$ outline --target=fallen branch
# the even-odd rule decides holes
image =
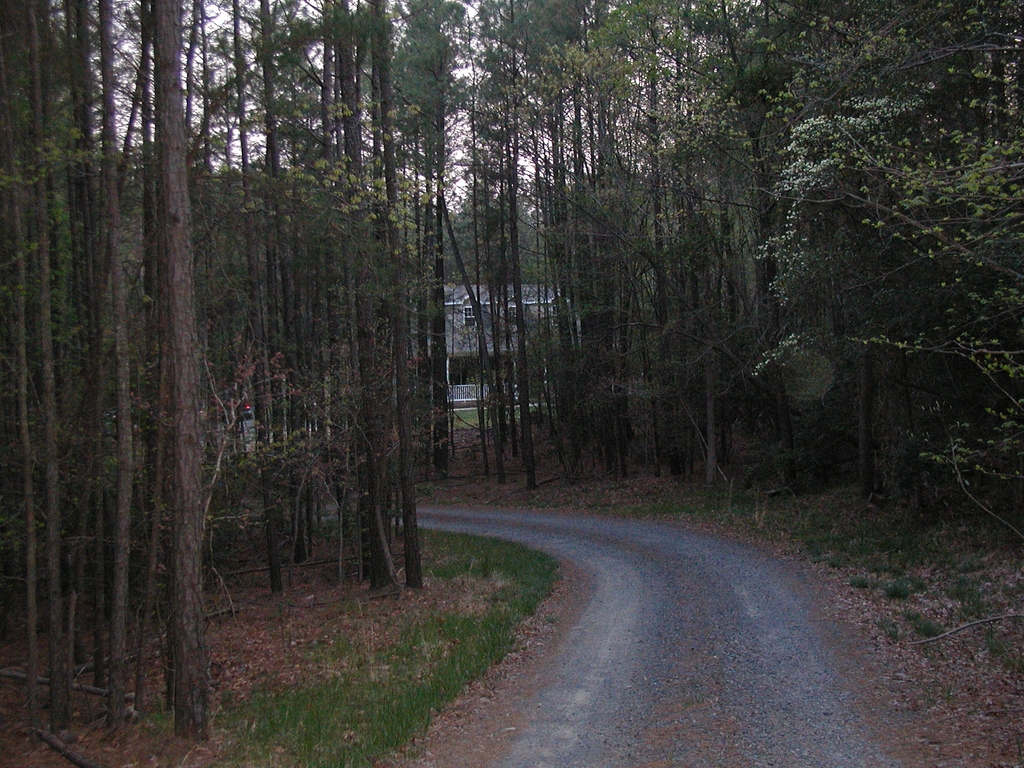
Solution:
[[[968,623],[936,636],[908,643],[910,645],[924,644],[936,641],[970,628],[980,625],[997,622],[1008,619],[1024,619],[1024,614],[1011,613],[979,620]]]
[[[395,587],[386,588],[379,591],[371,592],[358,598],[359,603],[364,603],[375,600],[393,597],[400,595],[403,590],[401,586],[393,586]]]
[[[86,693],[99,696],[107,696],[107,689],[80,683],[73,682],[71,685],[72,689]],[[0,669],[0,677],[4,677],[26,681],[28,680],[28,674],[19,670],[5,669]],[[37,679],[37,684],[47,686],[51,685],[49,678],[39,676]],[[129,698],[132,695],[128,694]]]
[[[207,621],[226,615],[233,617],[238,613],[239,609],[232,605],[233,606],[209,612],[204,615]]]
[[[106,768],[101,764],[74,751],[61,740],[48,731],[37,729],[33,733],[56,752],[69,761],[80,768]]]
[[[305,567],[328,564],[338,564],[338,558],[329,559],[314,561],[309,561],[302,563],[297,563],[289,565],[288,567]],[[260,567],[255,567],[237,570],[229,572],[225,575],[232,576],[253,573],[264,572],[269,570],[269,566],[264,566]]]

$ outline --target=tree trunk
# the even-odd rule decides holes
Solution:
[[[266,153],[266,165],[271,179],[270,190],[271,199],[267,203],[267,208],[271,213],[271,223],[265,245],[267,278],[266,285],[271,298],[265,301],[260,284],[261,267],[250,262],[251,280],[257,281],[251,289],[256,304],[266,308],[261,314],[266,332],[264,347],[258,354],[269,358],[269,347],[280,348],[281,336],[277,313],[281,308],[278,288],[281,267],[278,248],[280,244],[280,222],[275,183],[279,174],[279,159],[273,53],[271,40],[272,24],[269,0],[260,0],[261,47],[259,54],[262,72],[265,109]],[[260,482],[262,488],[270,584],[272,592],[283,592],[282,566],[280,557],[279,516],[262,470]],[[269,445],[272,416],[269,362],[265,371],[259,371],[258,381],[264,388],[257,400],[256,424],[262,424],[265,445]],[[254,248],[250,253],[250,258],[256,258]],[[282,420],[281,433],[287,429]],[[256,329],[261,325],[257,319]]]
[[[413,424],[411,406],[413,393],[410,374],[410,331],[407,306],[408,285],[405,276],[411,272],[400,242],[393,215],[388,214],[388,246],[394,267],[395,277],[393,284],[394,295],[392,300],[395,379],[397,410],[397,427],[399,443],[399,469],[398,474],[403,534],[404,561],[406,573],[406,585],[417,589],[423,586],[422,564],[418,530],[417,503],[413,473]],[[384,158],[385,186],[389,209],[393,211],[397,208],[397,183],[395,156],[390,118],[385,118],[385,154]],[[391,103],[390,66],[382,77],[386,84],[382,89],[384,115],[390,115]],[[390,44],[385,53],[390,60]]]
[[[201,548],[204,524],[200,480],[201,445],[200,440],[197,351],[190,218],[180,76],[180,0],[155,0],[156,28],[156,110],[161,188],[159,216],[163,247],[163,259],[169,327],[165,328],[166,352],[171,358],[171,404],[174,428],[172,498],[173,521],[172,604],[173,636],[172,655],[175,732],[180,735],[205,738],[209,735],[208,696],[208,657],[201,592]]]
[[[144,650],[156,604],[164,507],[163,501],[166,434],[163,412],[167,379],[166,362],[159,359],[161,317],[167,306],[161,296],[158,259],[156,212],[156,177],[154,161],[153,86],[152,67],[154,23],[153,0],[142,0],[140,7],[141,52],[140,61],[142,172],[143,288],[146,299],[145,321],[146,347],[145,357],[147,368],[156,369],[156,378],[147,377],[146,394],[157,417],[149,422],[144,444],[146,470],[144,474],[145,492],[141,495],[150,514],[149,544],[147,550],[147,565],[141,617],[137,628],[135,647],[136,664],[135,677],[135,709],[142,714],[146,706],[146,657]]]
[[[116,115],[113,34],[113,0],[99,0],[103,108],[103,186],[106,209],[106,246],[113,302],[112,313],[114,332],[117,432],[117,490],[114,541],[115,554],[110,626],[110,659],[108,673],[108,723],[117,729],[122,725],[127,673],[126,649],[127,632],[128,570],[133,461],[131,406],[129,384],[129,361],[126,290],[120,251],[120,210],[118,194],[118,166],[115,124]]]
[[[433,466],[441,478],[447,478],[449,470],[449,446],[448,423],[449,404],[448,391],[446,322],[445,311],[445,285],[441,199],[443,186],[443,172],[440,148],[435,148],[436,166],[434,205],[428,207],[428,216],[424,226],[432,229],[433,236],[426,239],[427,243],[432,245],[434,259],[432,287],[433,299],[431,306],[431,350],[432,432]],[[441,144],[443,140],[438,138],[437,144]]]
[[[406,558],[412,558],[413,572],[406,575],[414,580],[411,586],[422,586],[414,490],[412,482],[411,441],[411,389],[409,385],[408,360],[409,329],[405,304],[404,277],[406,269],[399,247],[395,219],[398,194],[393,120],[392,116],[393,96],[391,77],[392,35],[391,23],[387,16],[386,0],[372,0],[371,8],[378,27],[372,57],[373,76],[378,98],[378,146],[382,155],[385,192],[385,201],[377,221],[383,221],[384,243],[392,271],[392,281],[389,299],[396,397],[398,406],[399,460],[399,479],[403,519],[406,523]],[[380,500],[384,495],[378,485],[378,502],[375,508],[374,520],[384,568],[383,574],[390,585],[397,584]],[[378,467],[382,480],[384,476],[383,467]]]
[[[705,366],[705,403],[706,407],[705,436],[706,457],[705,474],[705,484],[710,487],[715,484],[718,467],[717,436],[717,353],[713,346],[709,346]]]
[[[58,731],[67,727],[70,716],[70,680],[64,631],[64,604],[61,575],[61,558],[62,540],[57,447],[57,410],[52,318],[51,279],[47,183],[45,169],[47,162],[43,126],[46,118],[42,82],[39,21],[35,4],[27,3],[32,80],[31,91],[32,135],[38,172],[35,188],[35,234],[37,268],[39,284],[39,330],[41,353],[43,391],[41,401],[43,416],[42,450],[44,463],[49,615],[50,719],[51,730]],[[49,4],[44,0],[39,14],[48,24]]]
[[[873,436],[874,406],[876,386],[872,351],[868,346],[862,353],[860,363],[860,389],[858,415],[858,458],[859,478],[861,495],[867,498],[875,491],[875,470]]]
[[[782,464],[783,480],[788,487],[795,490],[797,478],[797,471],[795,455],[795,443],[792,419],[788,397],[783,383],[778,381],[775,390],[776,409],[780,443],[780,457]]]
[[[531,490],[537,487],[530,407],[530,381],[526,339],[527,331],[522,281],[522,274],[518,224],[519,214],[518,209],[520,142],[518,131],[518,116],[513,114],[507,122],[508,133],[507,158],[508,188],[507,192],[508,220],[509,262],[515,306],[516,350],[516,379],[521,431],[522,461],[526,475],[526,487]],[[513,63],[513,91],[518,80],[517,64]]]
[[[14,325],[17,366],[17,399],[19,442],[21,450],[22,472],[21,483],[25,521],[27,683],[26,687],[29,722],[31,729],[39,726],[38,679],[39,675],[38,610],[37,588],[38,584],[37,541],[33,468],[35,458],[30,427],[29,402],[29,374],[27,350],[28,322],[25,295],[27,287],[27,271],[23,214],[24,194],[15,163],[15,146],[11,105],[3,36],[0,34],[0,108],[2,112],[2,136],[5,160],[4,169],[11,182],[9,207],[11,226],[10,237],[16,263],[17,283],[13,291],[15,299],[15,318]]]

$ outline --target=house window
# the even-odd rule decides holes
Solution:
[[[464,324],[467,326],[476,326],[476,317],[473,306],[465,306],[463,308]]]

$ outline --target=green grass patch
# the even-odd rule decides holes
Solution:
[[[239,746],[230,758],[237,763],[324,768],[372,765],[374,760],[396,750],[428,726],[432,714],[456,697],[468,682],[482,674],[511,649],[516,626],[551,592],[558,564],[548,556],[512,543],[424,531],[425,572],[433,580],[464,579],[490,580],[491,587],[480,610],[465,612],[447,609],[409,619],[395,616],[395,641],[372,653],[358,641],[335,642],[317,662],[331,672],[286,691],[261,694],[229,715],[230,727],[239,737]],[[358,614],[358,604],[350,608]]]
[[[912,589],[908,580],[904,579],[899,579],[891,581],[884,585],[883,590],[883,594],[890,599],[907,599],[912,593]]]
[[[958,610],[963,620],[968,620],[980,618],[987,616],[991,613],[991,606],[984,593],[978,579],[965,576],[959,576],[952,583],[948,585],[945,591],[947,596],[959,602]]]
[[[926,638],[935,637],[945,632],[946,628],[942,625],[927,618],[918,612],[914,611],[907,611],[904,615],[915,631],[920,636]]]
[[[887,598],[897,600],[907,599],[913,594],[924,590],[926,586],[919,578],[915,578],[901,577],[886,583],[883,587],[883,593]]]
[[[902,636],[902,632],[897,624],[886,616],[878,620],[877,625],[879,628],[887,638],[893,641],[898,641]]]
[[[855,575],[850,578],[849,581],[850,586],[859,589],[865,589],[874,586],[874,581],[867,576],[859,575]]]
[[[479,428],[479,412],[475,406],[470,408],[459,408],[453,409],[452,414],[455,429],[472,428]]]
[[[987,649],[1003,663],[1007,670],[1015,674],[1024,675],[1024,651],[1011,645],[1004,640],[995,628],[989,628],[984,636]]]

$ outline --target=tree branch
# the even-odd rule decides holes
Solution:
[[[981,625],[1009,619],[1024,619],[1024,614],[1011,613],[979,620],[968,623],[939,635],[921,640],[911,642],[910,645],[916,645],[934,642],[973,627]]]

